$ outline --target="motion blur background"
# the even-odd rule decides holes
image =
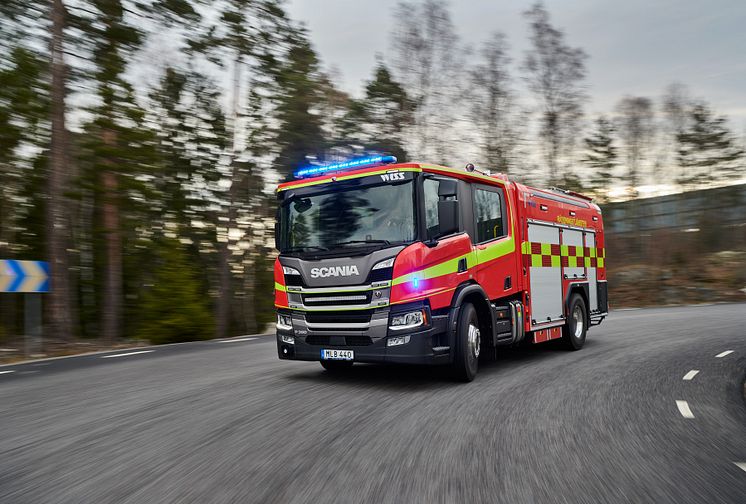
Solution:
[[[44,297],[44,352],[76,345],[109,345],[138,340],[162,343],[260,332],[272,321],[274,185],[300,166],[376,152],[459,167],[471,161],[484,170],[504,172],[519,182],[584,191],[603,205],[607,229],[610,301],[612,307],[746,299],[746,108],[743,97],[746,10],[741,1],[628,3],[610,1],[494,2],[292,0],[3,0],[0,4],[0,259],[48,259],[52,270],[52,291]],[[23,332],[24,297],[0,293],[0,344],[12,357]]]

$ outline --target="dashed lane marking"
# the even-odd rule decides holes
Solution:
[[[727,350],[715,356],[717,358],[721,358],[731,354],[735,352],[732,350]]]
[[[238,338],[234,339],[218,340],[218,343],[224,343],[243,342],[255,340],[258,338],[253,337],[250,337],[246,338]]]
[[[679,411],[684,418],[690,418],[688,419],[694,418],[694,416],[687,402],[687,401],[680,400],[676,400],[677,408],[678,406]]]
[[[699,372],[699,370],[690,370],[689,372],[684,375],[683,380],[687,381],[691,381]]]
[[[734,464],[744,471],[746,471],[746,462],[734,462]]]
[[[13,373],[16,371],[12,370],[7,370],[5,371],[0,371],[0,375],[5,374]]]
[[[154,350],[145,350],[141,351],[131,352],[118,354],[108,355],[103,356],[100,358],[112,358],[129,356],[148,353],[154,352]]]

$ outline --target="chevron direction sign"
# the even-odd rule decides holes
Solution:
[[[49,268],[47,262],[39,261],[0,260],[0,292],[23,293],[44,293],[49,291]]]

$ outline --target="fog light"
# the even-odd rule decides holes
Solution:
[[[425,310],[419,310],[417,311],[393,315],[392,315],[389,329],[395,331],[409,329],[424,325],[426,321],[426,314]]]
[[[292,326],[292,320],[291,315],[278,313],[277,318],[276,328],[279,330],[288,331],[292,331],[293,327]]]
[[[280,337],[282,342],[288,344],[294,344],[294,336],[287,335],[282,334]]]
[[[387,346],[391,347],[396,346],[407,344],[410,340],[410,336],[397,336],[395,337],[389,337],[387,341]]]

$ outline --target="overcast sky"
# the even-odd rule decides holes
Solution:
[[[730,115],[734,129],[741,135],[746,129],[746,0],[545,0],[554,25],[564,30],[570,44],[584,49],[589,54],[587,83],[591,100],[587,112],[594,113],[611,111],[618,99],[626,94],[659,97],[668,83],[679,81],[687,85],[694,96],[705,98],[720,112]],[[326,68],[333,67],[339,70],[342,88],[359,95],[362,81],[370,77],[377,52],[387,56],[389,51],[388,37],[397,0],[288,0],[288,9],[294,19],[305,22],[311,33],[311,39]],[[528,44],[525,19],[520,15],[534,2],[527,0],[458,0],[450,2],[454,23],[463,42],[476,46],[491,32],[497,30],[505,33],[511,46],[515,66],[521,61]]]

